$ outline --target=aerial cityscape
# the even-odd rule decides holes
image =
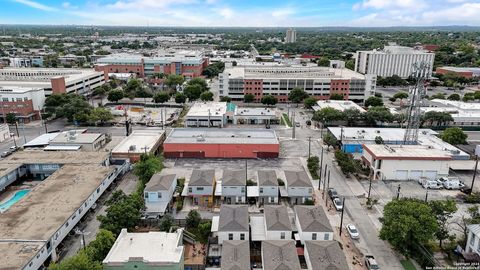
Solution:
[[[480,181],[477,177],[480,141],[480,2],[473,0],[356,0],[334,1],[118,0],[65,1],[47,0],[3,0],[0,7],[0,270],[422,270],[480,270]]]

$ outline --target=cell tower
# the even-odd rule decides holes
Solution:
[[[405,132],[403,144],[416,144],[418,140],[418,136],[421,119],[421,112],[420,108],[422,103],[422,101],[426,94],[425,81],[429,75],[430,66],[424,61],[413,64],[413,72],[411,76],[415,79],[415,85],[410,88],[409,94],[410,98],[410,102],[409,106],[407,110],[407,124]]]

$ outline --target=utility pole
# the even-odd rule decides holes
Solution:
[[[13,136],[11,137],[13,137],[15,149],[17,148],[17,144],[15,139],[15,135],[13,132]]]
[[[40,109],[41,108],[38,108],[39,114],[40,119],[42,123],[43,124],[45,129],[45,133],[48,133],[47,125],[46,120],[45,122],[42,116],[42,113]]]
[[[371,192],[372,182],[372,178],[370,177],[369,183],[369,187],[367,200],[371,199],[370,198]]]
[[[343,221],[345,206],[345,199],[343,196],[342,201],[342,205],[341,218],[340,227],[340,231],[339,233],[341,237],[342,234]]]
[[[319,178],[320,182],[319,183],[319,188],[318,188],[320,191],[320,185],[322,178],[323,161],[323,146],[321,146],[321,157],[319,169]],[[325,179],[324,180],[325,182]]]
[[[160,112],[161,116],[161,120],[162,126],[162,131],[164,128],[164,120],[163,113],[163,109],[162,107]]]
[[[295,122],[295,110],[294,112],[293,110],[292,115],[291,123],[293,127],[292,130],[292,139],[295,139],[295,127],[296,129]]]
[[[311,136],[309,136],[308,139],[308,158],[312,157],[311,156]]]
[[[248,162],[247,164],[248,160],[246,158],[245,160],[245,177],[247,182],[248,178],[247,180],[248,176],[247,178],[248,173]]]
[[[322,198],[324,198],[325,192],[326,182],[327,180],[325,176],[324,178],[323,185]]]
[[[397,195],[396,199],[398,200],[399,199],[401,187],[399,183],[397,191]]]
[[[425,199],[425,203],[427,203],[428,199],[428,188],[426,191]]]
[[[25,125],[22,121],[22,131],[25,145],[27,142],[25,134],[25,130],[24,127]]]
[[[327,185],[326,189],[328,190],[329,189],[330,177],[328,177],[327,181]],[[327,206],[327,202],[328,200],[326,197],[325,199],[325,203]],[[329,174],[330,176],[330,172],[329,170]]]
[[[18,123],[19,122],[15,121],[15,125],[17,136],[18,137],[20,138],[19,133],[18,127]]]
[[[476,152],[476,160],[475,167],[473,175],[472,184],[471,183],[470,193],[472,193],[473,192],[474,184],[477,172],[478,166],[478,156]],[[479,147],[478,145],[477,148]]]
[[[4,124],[6,124],[6,115],[4,109],[4,102],[2,98],[1,102],[1,106],[3,121]],[[2,96],[3,95],[0,95],[0,99]]]

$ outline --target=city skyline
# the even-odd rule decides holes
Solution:
[[[166,0],[95,0],[70,2],[58,0],[0,0],[2,7],[0,11],[0,24],[64,24],[121,26],[125,25],[138,26],[159,26],[236,27],[240,26],[249,27],[311,27],[334,26],[369,27],[408,26],[469,25],[474,26],[480,25],[480,1],[474,0],[441,0],[437,1],[427,0],[353,0],[335,1],[331,0],[321,1],[310,0],[304,1],[263,1],[187,0],[170,1]]]

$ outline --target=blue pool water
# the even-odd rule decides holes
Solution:
[[[28,193],[31,191],[28,189],[24,189],[18,191],[10,198],[6,201],[0,204],[0,213],[3,212],[4,212],[17,202],[22,198]]]

